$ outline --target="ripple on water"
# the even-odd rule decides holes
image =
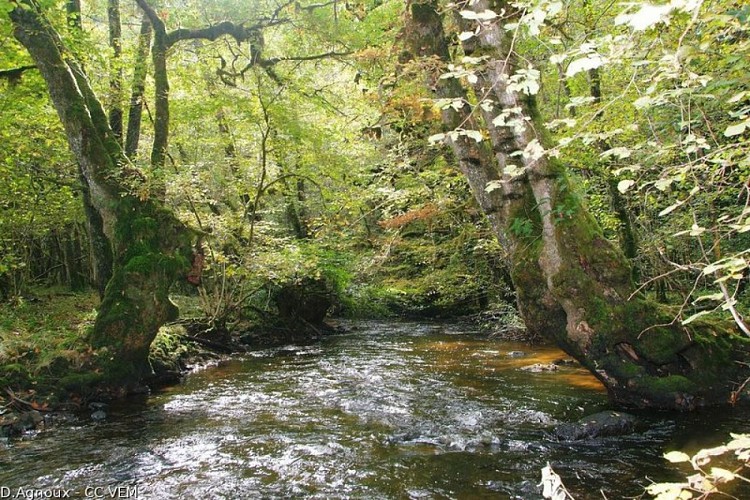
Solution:
[[[742,415],[695,417],[644,415],[645,429],[631,436],[580,443],[557,443],[548,437],[555,425],[607,407],[606,396],[592,375],[575,366],[564,366],[556,373],[530,374],[519,369],[525,365],[551,362],[564,356],[558,349],[503,342],[479,337],[462,325],[366,322],[348,334],[332,336],[313,346],[293,345],[256,351],[217,367],[194,373],[185,383],[141,402],[111,408],[106,422],[53,429],[25,442],[14,442],[0,449],[0,487],[63,485],[70,487],[117,484],[137,485],[145,498],[538,498],[539,471],[549,460],[579,498],[600,497],[600,488],[611,498],[642,493],[637,483],[646,477],[672,479],[676,473],[660,459],[666,448],[693,449],[698,444],[686,437],[710,428],[705,438],[722,442],[730,430],[747,432],[750,425]]]

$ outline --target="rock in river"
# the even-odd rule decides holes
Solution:
[[[544,372],[549,371],[554,371],[558,370],[558,366],[554,364],[547,364],[538,363],[531,365],[522,367],[521,370],[528,371],[534,373]]]
[[[575,441],[595,438],[600,437],[625,435],[635,431],[637,420],[635,416],[626,413],[613,411],[605,411],[585,417],[574,423],[565,423],[558,426],[554,432],[557,439],[561,441]]]

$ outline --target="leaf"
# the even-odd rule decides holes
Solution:
[[[705,315],[711,314],[711,311],[701,311],[697,313],[692,315],[686,319],[682,321],[682,325],[686,325]]]
[[[642,109],[648,107],[652,103],[653,99],[649,96],[644,96],[637,99],[633,102],[633,104],[636,108],[637,109]]]
[[[672,184],[673,180],[672,178],[669,178],[665,179],[660,179],[654,182],[654,188],[655,186],[658,190],[663,192],[667,190],[671,184]]]
[[[711,470],[711,476],[719,482],[727,482],[732,480],[736,478],[736,475],[732,472],[723,468],[713,467]]]
[[[567,58],[567,54],[562,53],[564,54],[554,54],[549,58],[549,62],[556,65],[561,63]]]
[[[690,456],[685,453],[678,451],[673,451],[668,453],[664,454],[664,458],[672,463],[690,462]]]
[[[624,147],[616,147],[603,152],[600,155],[600,157],[605,158],[611,156],[621,159],[627,158],[631,156],[631,149]]]
[[[750,120],[745,121],[734,125],[728,126],[724,132],[724,137],[731,137],[743,134],[750,124]]]
[[[467,130],[463,133],[468,137],[473,139],[477,142],[481,142],[483,140],[483,136],[481,132],[477,130]]]
[[[694,304],[700,302],[709,300],[712,301],[720,301],[724,300],[724,296],[723,293],[719,292],[714,294],[704,295],[696,298],[693,302]]]
[[[458,36],[459,40],[463,42],[464,41],[468,40],[475,36],[475,33],[471,31],[464,31],[466,32],[461,32]]]
[[[668,18],[668,15],[672,8],[670,4],[664,5],[659,5],[643,4],[638,12],[631,14],[624,14],[618,15],[615,19],[615,24],[629,24],[635,31],[643,31],[661,22],[665,22]]]
[[[469,10],[463,10],[459,12],[460,16],[466,19],[471,20],[487,21],[492,20],[498,17],[497,13],[491,10],[487,9],[481,12],[477,12]]]
[[[537,139],[534,139],[528,143],[523,153],[523,157],[534,161],[544,156],[545,150],[542,146]]]
[[[514,164],[506,164],[505,168],[503,173],[511,177],[515,177],[522,174],[527,170],[526,167],[520,168]]]
[[[693,498],[689,491],[684,490],[688,485],[684,483],[655,483],[648,486],[645,491],[659,500],[676,500]],[[683,496],[683,492],[686,492],[689,496]]]
[[[627,179],[619,182],[617,186],[618,191],[623,194],[627,192],[634,184],[635,186],[635,181],[633,180]]]
[[[427,138],[430,145],[433,145],[439,142],[440,142],[444,141],[445,137],[445,133],[438,133],[440,134],[435,134]]]
[[[659,212],[658,216],[663,216],[667,215],[685,203],[684,201],[680,201],[678,200],[677,202],[664,209],[660,212]]]
[[[489,182],[488,182],[485,187],[485,192],[490,193],[498,189],[502,189],[502,181],[494,180]]]
[[[734,103],[739,102],[745,98],[745,96],[750,94],[750,93],[746,91],[742,91],[727,100],[727,103]]]
[[[566,70],[566,77],[571,77],[580,72],[598,68],[603,65],[606,61],[603,57],[595,53],[571,62]]]
[[[557,500],[566,500],[567,495],[563,486],[562,480],[558,474],[554,472],[554,471],[548,462],[547,466],[542,469],[542,479],[540,484],[543,488],[542,496],[546,499]]]

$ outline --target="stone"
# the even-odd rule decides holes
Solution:
[[[577,441],[597,438],[602,437],[627,435],[635,431],[638,421],[636,417],[630,414],[614,411],[605,411],[585,417],[574,423],[565,423],[558,426],[554,432],[556,438],[561,441]]]
[[[538,363],[523,367],[520,369],[522,370],[534,373],[545,372],[550,371],[554,371],[558,370],[558,366],[554,364],[547,364]]]

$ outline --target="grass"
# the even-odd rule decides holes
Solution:
[[[17,392],[36,394],[41,397],[49,396],[61,377],[73,371],[84,369],[91,353],[86,344],[85,338],[94,321],[99,300],[95,292],[78,293],[74,294],[62,289],[37,289],[24,297],[20,297],[9,303],[0,304],[0,391],[9,388]]]

